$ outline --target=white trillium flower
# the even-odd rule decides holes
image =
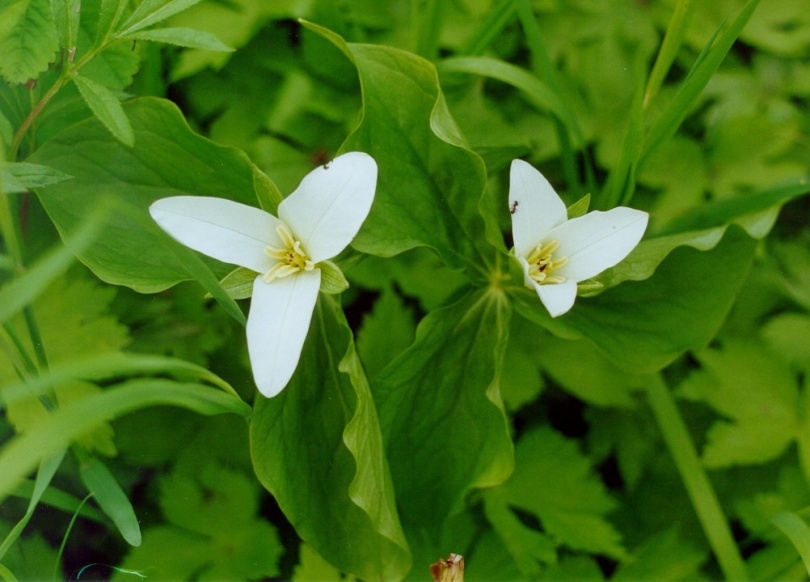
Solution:
[[[257,272],[247,324],[247,344],[255,381],[260,392],[267,397],[274,397],[285,387],[297,366],[321,285],[321,272],[317,263],[333,258],[352,241],[370,211],[376,189],[377,165],[371,156],[360,152],[352,152],[340,156],[305,176],[298,188],[278,205],[278,218],[260,209],[224,199],[192,196],[182,196],[160,199],[150,206],[150,213],[159,226],[179,242],[210,257]]]
[[[553,318],[559,316],[572,309],[577,293],[577,283],[591,278],[620,262],[638,245],[645,231],[650,216],[645,212],[625,207],[617,207],[606,212],[597,211],[569,220],[566,206],[543,175],[529,164],[521,160],[513,160],[511,167],[509,197],[515,255],[523,268],[525,286],[536,291],[541,301]]]

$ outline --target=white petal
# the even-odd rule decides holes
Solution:
[[[649,217],[646,212],[624,207],[618,207],[606,212],[595,211],[578,218],[570,220],[549,232],[547,238],[559,241],[561,247],[554,253],[555,258],[566,256],[569,261],[553,272],[555,274],[577,282],[593,277],[623,260],[639,243],[646,229]]]
[[[541,301],[552,317],[556,317],[565,313],[570,310],[574,303],[577,292],[576,282],[572,281],[568,281],[558,284],[551,284],[541,285],[529,277],[529,263],[522,257],[517,257],[523,267],[524,275],[524,282],[527,287],[532,288],[536,291]]]
[[[149,207],[150,214],[160,227],[179,242],[199,252],[224,262],[238,265],[259,272],[266,272],[274,263],[263,250],[268,246],[280,247],[282,243],[275,230],[280,221],[275,217],[257,208],[218,198],[190,196],[179,196],[158,200]]]
[[[517,159],[512,162],[510,174],[509,204],[512,220],[512,232],[516,256],[528,256],[549,230],[562,223],[567,219],[567,211],[564,203],[541,173],[528,163]]]
[[[279,216],[291,229],[310,258],[316,263],[333,257],[343,250],[356,235],[368,214],[374,198],[377,176],[377,165],[372,157],[362,152],[351,152],[338,157],[326,165],[315,169],[306,176],[296,190],[279,205]]]
[[[247,337],[248,349],[255,382],[260,392],[268,398],[275,396],[286,386],[297,367],[319,291],[321,274],[319,268],[266,283],[259,276],[254,283],[252,300],[247,325]]]

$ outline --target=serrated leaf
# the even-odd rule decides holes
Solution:
[[[192,48],[212,51],[229,52],[235,50],[222,43],[215,35],[204,31],[186,28],[165,28],[153,30],[143,31],[130,33],[119,37],[122,40],[138,40],[164,43],[188,48]]]
[[[78,34],[80,18],[81,0],[50,0],[60,47],[66,52],[76,48],[78,40]]]
[[[603,516],[616,506],[601,481],[593,475],[589,460],[578,451],[575,443],[566,439],[549,428],[539,428],[526,433],[516,445],[515,472],[502,487],[504,498],[509,505],[532,513],[540,520],[546,533],[562,544],[572,548],[622,559],[627,555],[621,543],[621,536]]]
[[[611,581],[620,582],[633,582],[643,580],[654,580],[660,582],[676,581],[691,582],[701,580],[700,567],[707,557],[706,552],[679,538],[674,528],[650,537],[638,548],[633,552],[631,560],[619,566]]]
[[[702,370],[694,372],[679,386],[679,395],[690,400],[704,402],[721,414],[724,420],[717,420],[707,433],[707,443],[703,453],[703,461],[710,467],[725,467],[733,465],[761,463],[778,457],[796,436],[799,424],[798,412],[799,396],[796,381],[785,361],[766,351],[759,343],[725,340],[722,349],[709,349],[696,354]]]
[[[406,531],[417,538],[436,541],[444,520],[457,511],[466,493],[473,488],[495,486],[507,478],[513,468],[513,449],[500,395],[499,382],[507,341],[511,309],[498,289],[471,292],[449,306],[434,310],[419,325],[415,342],[376,377],[373,386],[386,442],[386,449]]]
[[[131,287],[141,292],[154,292],[191,278],[187,269],[188,259],[178,257],[165,236],[148,215],[148,206],[157,199],[184,194],[217,196],[248,204],[253,200],[252,167],[243,152],[217,145],[193,133],[177,107],[165,100],[143,98],[124,103],[124,108],[139,138],[133,149],[122,145],[95,119],[76,124],[42,146],[29,161],[42,164],[74,176],[72,180],[48,187],[38,192],[40,200],[62,236],[69,236],[77,226],[79,217],[84,216],[103,199],[112,198],[121,202],[122,210],[115,213],[103,230],[98,242],[78,256],[104,281]],[[223,276],[232,269],[219,265],[216,273]],[[82,156],[75,155],[78,147]]]
[[[75,74],[72,78],[84,100],[96,116],[107,128],[117,140],[130,147],[134,146],[135,138],[132,126],[124,111],[118,98],[114,93],[102,85],[88,78]]]
[[[189,8],[200,2],[200,0],[143,0],[128,19],[121,25],[121,29],[115,35],[121,37],[143,29],[168,18]]]
[[[0,63],[0,76],[4,77],[11,83],[23,83],[31,79],[36,79],[53,59],[58,47],[58,41],[51,8],[50,0],[14,0],[4,2],[0,9]]]
[[[256,401],[250,427],[251,453],[257,477],[273,495],[299,535],[336,568],[364,579],[401,579],[410,568],[410,556],[397,514],[374,402],[354,347],[350,330],[339,307],[330,296],[320,295],[298,367],[284,391],[273,399],[260,398]]]

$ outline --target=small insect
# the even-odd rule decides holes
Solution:
[[[514,215],[516,212],[519,205],[519,201],[515,200],[512,204],[510,208],[510,214]]]

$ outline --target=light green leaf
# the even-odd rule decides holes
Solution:
[[[800,555],[805,565],[808,575],[810,575],[810,528],[804,520],[794,513],[790,512],[784,512],[774,517],[772,521],[774,525],[780,529],[790,540]]]
[[[123,537],[130,545],[139,546],[141,542],[141,534],[139,522],[131,503],[113,475],[105,465],[94,456],[80,463],[79,471],[82,481],[89,492],[93,494],[94,498],[105,514],[109,516]]]
[[[435,540],[442,523],[453,513],[457,512],[466,494],[473,488],[495,486],[507,478],[513,467],[513,449],[501,399],[499,382],[507,340],[511,311],[504,295],[497,288],[472,292],[449,306],[435,310],[424,318],[417,329],[416,341],[376,377],[373,386],[386,442],[386,449],[406,531],[417,539]]]
[[[42,146],[30,160],[72,175],[75,179],[40,190],[37,195],[62,236],[69,236],[77,227],[80,217],[84,216],[102,200],[112,198],[121,203],[96,243],[80,254],[79,258],[104,281],[131,287],[141,292],[156,292],[190,278],[185,259],[181,260],[148,214],[147,207],[157,199],[177,195],[205,195],[226,198],[248,204],[254,200],[251,164],[241,151],[219,146],[191,131],[177,107],[164,99],[144,98],[128,102],[123,106],[139,139],[132,149],[112,138],[100,122],[89,120],[73,126]],[[218,265],[216,273],[223,277],[230,269]],[[77,148],[81,148],[82,156],[75,156]]]
[[[60,47],[67,52],[77,47],[81,5],[81,0],[51,0],[51,6],[54,17],[56,29]]]
[[[420,245],[433,247],[446,263],[456,268],[465,268],[468,275],[483,277],[482,267],[494,252],[485,239],[484,226],[478,207],[485,186],[485,168],[479,156],[469,150],[447,108],[439,86],[435,68],[431,63],[412,54],[383,46],[347,43],[334,33],[306,22],[307,27],[328,39],[346,54],[358,69],[363,95],[363,112],[361,124],[342,146],[342,151],[363,150],[374,157],[380,169],[375,201],[368,218],[352,244],[361,251],[382,256],[391,256]]]
[[[546,534],[554,538],[560,543],[574,549],[603,554],[619,559],[627,557],[619,534],[603,516],[615,507],[615,502],[608,494],[603,484],[593,473],[588,459],[577,448],[575,443],[566,439],[549,428],[539,428],[526,433],[516,444],[515,473],[501,488],[503,498],[509,506],[530,512],[539,519]]]
[[[132,126],[124,111],[118,98],[114,93],[102,85],[88,78],[75,74],[72,78],[83,98],[95,115],[107,128],[117,140],[130,147],[134,146],[135,138]]]
[[[757,343],[725,340],[721,350],[709,349],[695,354],[702,368],[692,374],[679,386],[679,395],[690,400],[704,402],[716,410],[724,418],[715,422],[707,433],[707,441],[702,458],[708,467],[727,467],[733,465],[761,463],[778,457],[796,436],[800,421],[798,417],[799,394],[795,379],[786,362]]]
[[[278,206],[283,201],[284,197],[274,181],[257,166],[253,164],[253,184],[255,194],[261,208],[274,216],[278,216]]]
[[[57,170],[40,165],[23,162],[0,162],[0,171],[2,174],[0,181],[4,186],[4,192],[12,192],[8,188],[9,180],[13,180],[26,188],[38,188],[59,183],[71,179],[72,177]]]
[[[689,248],[677,248],[659,265],[653,276],[643,281],[623,283],[593,298],[579,298],[570,313],[552,320],[532,291],[520,289],[512,293],[516,309],[525,317],[549,329],[558,336],[573,339],[586,338],[621,369],[636,373],[654,372],[666,366],[685,351],[702,349],[715,335],[732,304],[736,293],[744,281],[753,257],[755,240],[734,226],[727,230],[721,242],[709,251],[702,252]]]
[[[36,79],[53,59],[58,47],[58,42],[50,0],[6,0],[0,6],[0,75],[11,83],[23,83],[31,79]]]
[[[94,44],[99,47],[107,37],[117,26],[129,2],[126,0],[101,0]]]
[[[410,568],[410,554],[399,523],[374,402],[354,347],[350,331],[340,308],[330,296],[320,295],[297,370],[283,392],[272,399],[260,398],[256,401],[250,427],[251,453],[257,477],[273,495],[301,538],[338,569],[365,579],[401,579]]]
[[[40,425],[37,430],[20,435],[9,441],[0,453],[0,501],[13,492],[22,480],[42,459],[69,445],[71,441],[97,424],[111,420],[119,416],[147,406],[168,405],[181,406],[204,415],[235,413],[248,418],[251,408],[240,399],[216,389],[197,384],[183,384],[166,380],[146,379],[128,381],[84,399],[72,403],[49,416],[48,421]]]
[[[136,40],[157,42],[191,48],[214,51],[229,52],[234,50],[223,43],[214,35],[208,32],[186,28],[164,28],[155,30],[141,31],[127,34],[119,37],[122,40]]]
[[[349,288],[349,283],[341,270],[336,264],[331,261],[323,261],[317,266],[321,273],[321,281],[320,292],[328,294],[339,294]]]
[[[122,24],[120,30],[115,33],[118,38],[143,29],[168,18],[185,10],[200,2],[200,0],[143,0],[128,19]]]
[[[238,267],[223,278],[220,282],[222,287],[229,296],[235,300],[240,300],[252,297],[253,285],[259,274],[251,270],[244,267]],[[205,297],[211,297],[210,293]]]

